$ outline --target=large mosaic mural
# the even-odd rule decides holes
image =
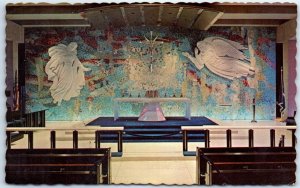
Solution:
[[[186,97],[191,99],[192,103],[191,108],[192,116],[204,116],[220,119],[252,119],[252,101],[255,97],[256,105],[256,119],[275,119],[275,96],[276,90],[275,65],[275,29],[269,28],[235,27],[214,27],[207,31],[199,31],[165,27],[131,27],[115,29],[99,30],[88,28],[26,28],[25,33],[26,77],[26,111],[31,112],[46,109],[46,120],[83,120],[95,118],[101,116],[113,116],[113,98],[130,97],[144,97],[147,91],[155,91],[161,97]],[[168,102],[161,105],[165,116],[183,116],[185,107],[180,103]],[[143,105],[136,103],[124,103],[121,107],[120,116],[138,116]]]

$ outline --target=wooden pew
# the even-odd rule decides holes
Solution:
[[[240,185],[272,185],[293,184],[295,181],[295,174],[296,164],[293,162],[248,162],[240,164],[237,162],[220,162],[218,163],[208,164],[208,178],[209,176],[208,184],[210,185],[214,184],[215,185],[229,184]]]
[[[5,179],[7,183],[12,184],[110,184],[111,180],[110,173],[110,165],[111,153],[110,148],[102,148],[100,149],[11,149],[6,151],[6,168],[5,166],[6,175]]]
[[[197,148],[197,184],[216,185],[221,185],[225,184],[236,185],[272,185],[293,184],[295,180],[296,165],[294,161],[296,158],[296,152],[294,147],[283,147],[279,148],[263,147],[252,148],[242,147],[238,147],[234,148]]]

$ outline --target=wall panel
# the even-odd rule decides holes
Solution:
[[[103,116],[113,116],[113,98],[127,96],[144,96],[147,90],[157,90],[161,97],[184,96],[192,99],[192,116],[206,116],[221,119],[245,119],[250,120],[252,116],[252,99],[256,98],[257,119],[275,119],[276,79],[276,61],[275,44],[276,31],[271,28],[225,27],[214,27],[207,31],[176,29],[165,27],[129,27],[110,30],[99,30],[88,28],[36,28],[26,29],[25,35],[26,75],[26,111],[36,111],[42,109],[47,109],[46,116],[47,120],[81,120]],[[71,42],[76,42],[78,46],[77,56],[83,66],[92,70],[85,72],[85,86],[80,90],[80,95],[69,100],[63,100],[60,104],[54,103],[49,90],[52,84],[44,70],[47,63],[50,59],[47,49],[60,43],[67,45]],[[200,69],[182,53],[186,52],[193,56],[197,41],[201,41],[209,37],[219,37],[225,40],[232,41],[228,44],[240,44],[244,49],[240,50],[249,61],[242,62],[255,68],[255,75],[249,75],[233,79],[227,79],[218,75],[207,67],[208,62],[200,61],[205,65]],[[165,103],[162,107],[166,116],[177,116],[184,113],[184,105],[173,103]],[[121,115],[132,116],[138,116],[142,105],[129,103],[122,106]],[[217,56],[216,47],[211,53],[207,47],[207,54],[212,53],[213,58],[232,58],[225,54],[232,52],[222,51],[223,56]],[[154,45],[152,49],[146,39],[151,40],[151,30]],[[152,73],[150,68],[152,63]]]

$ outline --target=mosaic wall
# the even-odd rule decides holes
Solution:
[[[31,112],[47,108],[46,115],[47,120],[81,120],[95,118],[101,116],[113,116],[113,99],[121,97],[144,97],[147,90],[157,91],[160,97],[189,97],[192,101],[192,115],[221,119],[252,119],[252,99],[256,98],[256,119],[275,119],[275,93],[276,89],[275,80],[275,41],[276,33],[274,28],[216,27],[206,31],[181,30],[164,27],[159,28],[143,27],[133,27],[110,30],[96,30],[89,28],[33,28],[25,30],[26,66],[26,111]],[[49,89],[53,85],[45,71],[45,67],[50,60],[48,49],[59,44],[69,45],[72,41],[78,44],[76,55],[81,64],[90,71],[84,71],[84,85],[79,91],[78,96],[72,97],[68,100],[62,100],[58,104],[52,97]],[[252,67],[254,71],[250,74],[233,76],[235,78],[222,76],[220,67],[226,70],[226,66],[216,64],[217,69],[213,69],[209,63],[215,64],[215,60],[225,59],[227,63],[232,61],[230,55],[233,51],[230,47],[224,48],[227,44],[232,46],[234,50],[238,50],[239,56],[235,58],[241,61],[240,55],[246,60],[241,63]],[[221,39],[227,43],[222,45],[223,49],[217,49],[219,43],[215,41],[215,48],[207,48],[206,56],[197,55],[200,50],[194,50],[198,42],[208,38]],[[179,116],[184,114],[184,104],[168,102],[161,105],[166,116]],[[131,103],[124,103],[121,107],[121,116],[138,116],[143,104]],[[222,56],[215,57],[216,51],[222,52]],[[193,60],[201,63],[197,65]]]

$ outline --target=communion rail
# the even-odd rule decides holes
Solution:
[[[123,148],[123,139],[122,134],[123,136],[124,127],[87,127],[83,128],[72,128],[73,130],[73,149],[78,149],[78,133],[81,131],[85,131],[89,130],[91,131],[95,131],[95,148],[100,148],[100,141],[101,133],[104,132],[113,132],[117,133],[118,137],[117,143],[118,145],[118,152],[112,152],[112,156],[122,156]],[[56,146],[56,131],[70,131],[70,129],[64,128],[57,128],[33,127],[7,127],[6,129],[7,139],[6,144],[7,142],[7,150],[11,149],[11,133],[16,131],[20,132],[24,132],[28,133],[28,149],[32,149],[34,148],[33,143],[34,135],[33,133],[37,131],[50,131],[50,148],[55,150]]]
[[[254,147],[254,130],[257,129],[269,129],[270,131],[270,147],[275,147],[275,130],[280,129],[282,129],[291,130],[292,134],[292,147],[295,147],[296,143],[296,135],[295,137],[296,126],[182,126],[181,129],[183,135],[182,139],[183,147],[183,154],[186,156],[195,156],[197,152],[189,151],[188,150],[188,133],[191,132],[202,132],[204,135],[204,144],[205,148],[209,148],[210,146],[210,130],[226,130],[226,147],[231,149],[232,145],[232,130],[237,129],[248,129],[248,142],[249,147]],[[284,147],[284,135],[282,135],[281,140],[281,147]]]

